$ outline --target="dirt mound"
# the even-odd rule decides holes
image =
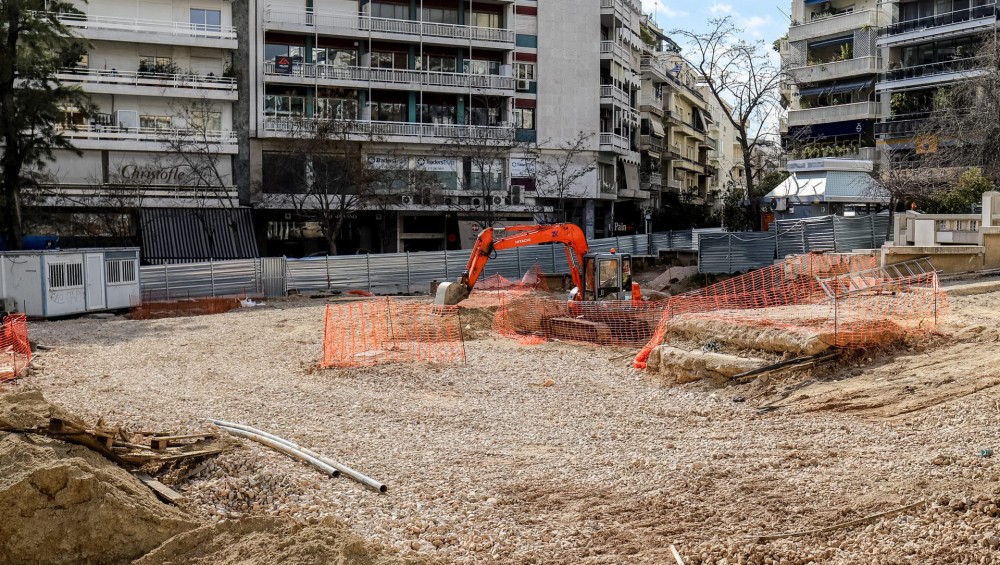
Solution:
[[[126,471],[88,448],[39,435],[0,432],[0,506],[3,510],[0,519],[0,563],[38,564],[85,563],[90,564],[123,563],[142,555],[176,534],[195,527],[186,514],[157,500],[152,492]],[[37,391],[0,396],[0,427],[33,427],[47,421],[49,414],[67,414],[44,400]]]
[[[300,524],[289,518],[258,517],[234,521],[225,521],[177,535],[133,564],[138,565],[210,564],[215,565],[262,565],[276,563],[287,565],[420,565],[433,562],[386,556],[378,549],[368,545],[345,525],[331,518],[309,525]]]

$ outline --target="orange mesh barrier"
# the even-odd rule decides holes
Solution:
[[[522,278],[517,281],[512,281],[499,274],[492,275],[479,280],[467,299],[461,303],[461,308],[487,308],[491,309],[499,307],[502,300],[517,296],[521,296],[533,292],[545,292],[549,290],[546,280],[540,266],[536,263],[528,270]]]
[[[321,365],[325,367],[354,367],[396,362],[461,363],[466,359],[458,306],[439,306],[387,298],[328,305],[325,313],[323,359]]]
[[[936,272],[920,273],[909,276],[890,276],[875,267],[876,259],[870,256],[809,254],[792,258],[784,262],[669,299],[653,336],[635,359],[635,367],[644,368],[651,350],[663,343],[672,324],[680,320],[714,320],[749,328],[780,327],[792,333],[817,336],[830,345],[840,347],[860,347],[884,344],[912,335],[932,333],[947,308],[946,297],[940,290]]]
[[[240,307],[240,300],[236,298],[209,297],[164,301],[139,301],[134,295],[131,299],[131,319],[140,320],[216,314],[225,313]]]
[[[28,330],[26,316],[22,314],[13,314],[0,319],[0,382],[17,378],[28,366],[32,358],[32,353],[28,337]]]
[[[593,302],[572,301],[530,294],[518,296],[503,296],[494,320],[494,330],[502,336],[516,339],[525,344],[540,343],[548,339],[583,342],[612,346],[640,346],[651,338],[661,318],[666,301],[652,302],[613,301]]]

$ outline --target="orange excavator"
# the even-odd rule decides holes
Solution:
[[[467,297],[482,273],[489,259],[494,258],[497,251],[520,247],[547,244],[563,244],[575,288],[570,292],[570,301],[630,300],[637,301],[641,299],[638,285],[632,282],[631,256],[627,254],[596,252],[591,254],[585,236],[577,225],[566,223],[545,225],[523,225],[504,227],[486,228],[479,235],[465,270],[458,281],[441,283],[436,292],[435,305],[456,305]]]

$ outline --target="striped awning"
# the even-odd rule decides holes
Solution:
[[[140,213],[141,253],[143,261],[152,264],[193,262],[212,260],[243,259],[258,257],[258,250],[249,208],[143,208]]]

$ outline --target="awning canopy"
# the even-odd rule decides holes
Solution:
[[[140,215],[141,251],[143,261],[155,264],[255,258],[259,255],[249,208],[143,208]]]
[[[807,96],[825,94],[829,94],[862,89],[871,87],[875,80],[875,77],[846,82],[843,82],[831,85],[828,85],[799,89],[799,96]]]
[[[808,46],[811,49],[837,45],[849,42],[853,42],[853,34],[834,38],[821,40],[809,43]]]
[[[665,137],[665,131],[661,121],[656,118],[650,120],[652,135],[661,138]]]
[[[850,136],[856,138],[869,132],[873,124],[873,120],[854,120],[849,121],[819,124],[815,124],[803,126],[790,126],[788,134],[791,139],[805,140],[831,138],[846,136]]]
[[[640,188],[639,175],[638,166],[630,163],[623,163],[625,175],[626,187],[628,191],[638,191]]]
[[[794,173],[762,198],[762,202],[768,202],[772,199],[787,199],[789,204],[809,204],[825,202],[860,203],[884,203],[889,201],[889,195],[880,188],[869,174],[863,172],[830,171],[826,172],[812,172]]]

